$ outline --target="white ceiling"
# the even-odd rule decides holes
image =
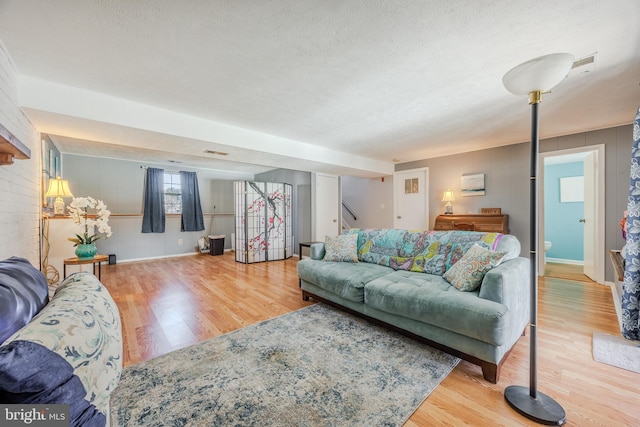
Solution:
[[[550,53],[569,52],[579,59],[595,53],[595,63],[576,69],[542,101],[540,134],[543,138],[631,123],[640,101],[640,3],[636,0],[551,0],[507,2],[495,0],[346,0],[342,1],[304,0],[237,1],[205,0],[118,0],[86,2],[67,0],[0,0],[0,38],[18,70],[18,102],[38,130],[51,136],[62,152],[95,155],[164,164],[171,159],[193,167],[238,173],[257,173],[278,167],[344,175],[371,177],[393,174],[393,164],[527,141],[529,137],[530,110],[526,99],[508,93],[500,80],[508,70],[526,60]],[[204,150],[223,151],[227,156],[204,154]]]

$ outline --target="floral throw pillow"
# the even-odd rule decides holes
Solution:
[[[473,291],[479,287],[486,273],[491,269],[499,265],[505,257],[506,252],[498,252],[487,249],[476,243],[448,270],[444,273],[443,278],[451,284],[461,291]]]
[[[323,261],[346,262],[358,263],[357,250],[358,234],[344,234],[334,237],[326,236],[325,241],[325,255]]]

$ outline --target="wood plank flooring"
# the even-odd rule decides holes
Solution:
[[[549,262],[545,266],[545,276],[548,277],[558,278],[576,281],[593,282],[590,278],[583,273],[583,266],[579,265],[566,264]]]
[[[123,322],[125,366],[298,309],[314,303],[301,301],[296,270],[297,258],[280,261],[247,265],[235,262],[233,253],[228,252],[220,256],[197,255],[103,266],[102,279],[118,305]],[[640,426],[640,375],[593,361],[591,350],[592,332],[597,331],[618,335],[618,326],[609,287],[593,283],[546,277],[539,281],[538,364],[538,389],[558,401],[567,412],[568,426]],[[529,426],[538,425],[517,414],[505,401],[502,390],[510,384],[529,386],[529,335],[518,342],[503,366],[499,383],[494,385],[484,381],[479,367],[463,361],[420,406],[404,426]]]

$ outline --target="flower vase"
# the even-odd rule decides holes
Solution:
[[[79,244],[76,246],[75,253],[78,259],[80,260],[93,259],[97,252],[97,248],[95,244],[91,243],[92,244]]]

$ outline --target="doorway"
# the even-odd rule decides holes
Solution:
[[[547,269],[549,275],[565,270],[572,270],[578,277],[581,273],[586,276],[585,280],[592,280],[599,283],[604,283],[604,264],[605,260],[604,241],[604,145],[597,145],[572,149],[541,153],[540,157],[544,166],[539,187],[539,208],[540,227],[538,247],[542,249],[552,248],[568,250],[579,250],[581,259],[573,262],[562,259],[556,260],[559,264],[568,264],[564,267]],[[564,229],[573,229],[575,234],[572,238],[563,237],[546,239],[547,232],[559,227],[556,222],[545,225],[545,219],[559,222],[565,221]],[[549,249],[543,252],[544,256],[539,257],[538,271],[544,276],[546,255],[555,253]],[[571,212],[571,205],[577,205],[579,201],[582,207],[579,213],[565,214],[552,210],[562,205],[561,212]],[[567,168],[566,177],[558,179],[558,171],[564,164]],[[545,188],[553,190],[554,201],[548,199],[549,194],[545,194]],[[575,167],[579,165],[580,173],[568,170]],[[547,171],[547,166],[554,168],[555,174]],[[578,258],[570,254],[567,258]]]
[[[340,234],[341,214],[341,198],[340,177],[332,175],[317,173],[313,173],[312,178],[312,240],[317,241],[324,241],[326,236],[336,236]]]
[[[429,218],[428,193],[429,183],[428,168],[420,168],[394,173],[394,228],[398,229],[417,230],[429,230]]]

